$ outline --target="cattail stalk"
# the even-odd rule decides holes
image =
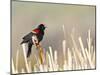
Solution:
[[[13,57],[12,59],[12,73],[15,74],[16,72],[13,60]]]
[[[26,54],[25,44],[22,44],[23,51],[25,64],[27,71],[28,72],[30,72],[28,63],[27,59]]]
[[[18,62],[19,50],[17,50],[16,57],[16,70],[18,70]]]
[[[50,57],[52,65],[52,70],[54,70],[54,64],[53,56],[52,52],[53,54],[52,49],[53,48],[49,47],[50,55]]]

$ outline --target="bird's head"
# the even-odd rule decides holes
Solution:
[[[38,27],[39,29],[44,31],[46,27],[45,26],[44,24],[40,24]]]

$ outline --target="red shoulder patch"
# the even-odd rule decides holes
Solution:
[[[40,30],[38,29],[33,29],[35,30],[31,30],[36,33],[36,34],[40,32]]]

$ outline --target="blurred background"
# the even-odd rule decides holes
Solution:
[[[59,59],[58,61],[61,61],[62,59],[62,41],[65,39],[66,39],[67,49],[67,48],[71,48],[73,47],[71,38],[71,34],[73,34],[78,45],[78,39],[77,37],[81,36],[82,38],[83,43],[86,48],[87,46],[87,40],[86,40],[88,36],[87,34],[89,29],[91,30],[91,37],[94,41],[93,42],[94,45],[95,37],[95,6],[79,5],[61,4],[42,3],[30,2],[24,2],[12,1],[12,56],[14,59],[16,55],[16,51],[18,50],[20,51],[20,55],[19,55],[23,60],[23,57],[21,57],[22,53],[22,48],[20,44],[21,40],[22,42],[22,37],[30,32],[35,28],[41,23],[45,24],[47,28],[45,31],[45,33],[43,41],[42,40],[41,44],[45,50],[48,50],[48,47],[51,46],[53,50],[57,50],[58,51],[58,55]],[[64,39],[64,34],[62,26],[64,25],[65,30],[66,34],[66,38],[65,37]],[[33,45],[32,54],[34,54],[36,50]],[[19,70],[22,65],[23,67],[23,64],[21,64],[19,68]],[[18,62],[21,63],[22,60]]]

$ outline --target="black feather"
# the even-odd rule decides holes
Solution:
[[[32,36],[35,34],[31,32],[29,33],[25,36],[23,38],[23,42],[22,40],[21,44],[29,42],[32,38]]]
[[[31,53],[32,43],[30,41],[28,44],[28,48],[27,57],[29,57]]]

